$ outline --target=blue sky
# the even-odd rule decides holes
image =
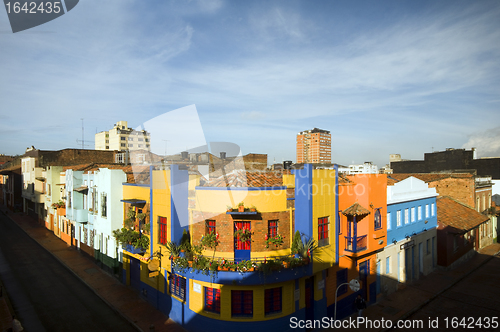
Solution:
[[[423,153],[447,148],[476,147],[480,156],[500,156],[500,125],[498,121],[500,101],[500,1],[182,1],[82,0],[72,11],[51,22],[16,34],[12,34],[5,10],[0,8],[0,154],[22,154],[27,146],[48,150],[80,146],[82,117],[85,125],[85,140],[93,141],[95,132],[110,129],[116,121],[125,120],[134,128],[166,112],[195,104],[206,142],[231,142],[239,145],[244,153],[268,153],[269,162],[295,159],[295,141],[297,132],[316,127],[332,131],[332,161],[342,164],[372,161],[381,166],[388,163],[390,153],[400,153],[405,159],[423,159]]]

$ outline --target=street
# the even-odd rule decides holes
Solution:
[[[137,331],[134,327],[107,305],[88,287],[84,284],[71,272],[23,231],[10,219],[0,212],[0,277],[4,285],[19,319],[26,331]]]

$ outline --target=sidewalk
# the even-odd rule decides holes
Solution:
[[[363,312],[364,317],[373,321],[383,319],[392,321],[394,327],[396,321],[406,319],[442,293],[487,262],[500,252],[500,243],[495,243],[484,248],[480,249],[478,254],[474,255],[471,259],[465,262],[456,268],[450,271],[436,270],[428,275],[423,277],[402,289],[389,295],[380,301],[367,307]],[[365,329],[368,331],[386,331],[382,328],[377,329]],[[356,313],[350,319],[356,320]],[[342,329],[347,331],[355,329]],[[327,331],[333,331],[333,329],[328,329]]]
[[[102,299],[112,308],[135,326],[139,331],[163,331],[180,332],[185,331],[183,328],[144,300],[140,298],[139,294],[102,270],[93,262],[91,258],[80,252],[76,249],[69,246],[44,227],[39,225],[35,220],[21,213],[14,213],[3,207],[0,210],[18,224],[26,233],[40,244],[78,277]]]

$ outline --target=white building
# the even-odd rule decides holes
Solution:
[[[95,150],[105,150],[130,151],[141,150],[150,151],[150,135],[146,130],[137,131],[128,127],[127,121],[118,121],[110,131],[103,131],[95,134]]]
[[[344,173],[349,175],[354,174],[379,174],[377,165],[372,164],[372,162],[365,162],[364,164],[358,165],[350,165],[347,167],[342,167],[344,166],[339,167],[339,171],[340,173]]]

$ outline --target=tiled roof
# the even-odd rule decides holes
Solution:
[[[437,197],[437,213],[438,223],[444,225],[449,226],[455,229],[457,233],[463,233],[472,229],[490,219],[488,217],[462,204],[448,196]]]
[[[394,185],[395,182],[398,182],[412,176],[421,180],[427,183],[444,179],[449,178],[474,178],[473,174],[467,173],[399,173],[397,174],[391,174],[388,178],[388,185]]]
[[[355,203],[346,209],[342,212],[345,216],[353,216],[366,215],[370,214],[370,211],[365,208],[358,203],[357,202]]]
[[[280,172],[272,171],[255,171],[235,170],[225,175],[203,182],[200,186],[211,187],[270,187],[283,186],[282,176]]]

